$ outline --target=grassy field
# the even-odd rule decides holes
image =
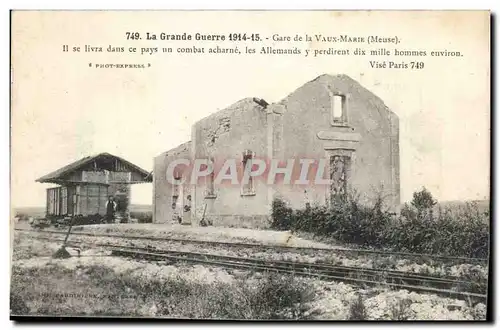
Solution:
[[[274,274],[256,274],[240,272],[229,272],[222,269],[180,264],[173,266],[164,262],[154,263],[124,259],[111,256],[98,250],[82,251],[82,256],[66,259],[54,259],[50,257],[60,244],[37,240],[32,237],[16,233],[14,241],[14,250],[11,277],[10,306],[12,315],[79,316],[119,316],[218,319],[307,319],[313,315],[310,304],[315,298],[313,287],[304,279]]]
[[[13,210],[13,216],[17,216],[38,217],[44,217],[45,215],[45,208],[43,207],[18,207]]]
[[[77,315],[108,316],[135,316],[181,318],[222,319],[303,319],[309,317],[307,304],[315,297],[308,283],[298,281],[292,277],[286,276],[267,275],[256,281],[246,281],[203,283],[192,281],[185,276],[178,276],[160,280],[152,278],[148,279],[140,278],[127,273],[119,274],[109,267],[96,265],[72,270],[57,266],[49,266],[41,268],[26,268],[14,267],[12,273],[11,302],[11,313],[16,314],[79,316]]]
[[[320,279],[208,267],[200,265],[174,264],[125,259],[108,255],[95,249],[82,251],[82,256],[65,259],[53,259],[49,257],[60,245],[45,241],[40,241],[18,233],[14,243],[14,260],[12,266],[10,300],[11,315],[80,316],[120,316],[216,319],[286,319],[297,320],[312,319],[352,320],[462,320],[485,319],[485,305],[427,294],[419,294],[402,290],[395,291],[384,287],[362,288],[339,282],[327,282]]]
[[[45,217],[45,207],[18,207],[14,209],[13,216],[20,215],[25,215],[29,217]],[[130,212],[149,214],[153,213],[152,212],[152,206],[144,204],[131,204],[130,208]]]
[[[441,207],[443,210],[448,208],[453,211],[458,209],[463,208],[466,206],[466,202],[458,201],[446,201],[444,202],[438,202],[436,206],[437,208]],[[478,210],[482,213],[491,211],[490,210],[490,200],[477,200],[473,201],[469,201],[469,203],[473,203],[477,206]]]
[[[19,214],[25,214],[29,216],[37,217],[41,217],[45,216],[45,207],[18,207],[14,209],[14,215]],[[130,208],[130,212],[138,213],[151,214],[152,212],[152,205],[142,204],[131,204]],[[446,201],[444,202],[439,202],[436,207],[448,208],[452,209],[457,209],[465,206],[466,202],[460,201]],[[490,208],[490,200],[478,200],[476,201],[469,201],[477,203],[478,209],[482,212],[488,211]]]

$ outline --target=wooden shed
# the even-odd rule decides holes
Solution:
[[[106,209],[105,205],[109,196],[114,196],[117,203],[117,215],[122,218],[129,217],[130,185],[139,183],[152,182],[151,173],[119,157],[106,153],[96,155],[83,158],[46,175],[36,180],[37,182],[58,184],[60,186],[47,189],[46,210],[46,216],[60,217],[80,215],[84,216],[95,215],[105,215]]]

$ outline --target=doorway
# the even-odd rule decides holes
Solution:
[[[330,170],[330,178],[331,182],[330,189],[330,202],[332,206],[337,203],[341,203],[346,201],[347,199],[350,169],[351,167],[351,159],[350,155],[340,154],[330,155],[330,160],[329,164]]]

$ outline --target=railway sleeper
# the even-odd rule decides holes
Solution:
[[[358,274],[354,277],[348,277],[346,273],[341,271],[330,271],[326,272],[310,271],[313,269],[295,269],[288,267],[257,264],[243,261],[241,262],[231,261],[211,260],[207,257],[203,258],[181,257],[189,253],[175,253],[175,255],[163,253],[152,253],[118,249],[119,250],[112,250],[112,254],[127,257],[157,261],[166,259],[172,262],[181,262],[205,264],[227,268],[236,268],[257,271],[287,273],[302,276],[314,277],[324,280],[336,281],[348,283],[360,286],[361,285],[389,287],[395,289],[406,289],[410,291],[429,293],[433,293],[449,297],[465,299],[476,301],[486,301],[486,295],[481,293],[473,292],[463,292],[450,290],[457,287],[446,283],[441,283],[438,285],[432,282],[400,277],[386,278],[382,283],[380,277]],[[423,284],[431,285],[433,286],[424,286]]]

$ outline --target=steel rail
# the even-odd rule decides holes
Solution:
[[[127,256],[161,256],[161,259],[168,259],[185,260],[192,263],[196,260],[200,263],[205,263],[208,261],[221,263],[221,267],[233,264],[233,266],[241,265],[245,267],[263,267],[267,269],[282,270],[288,270],[303,273],[305,269],[310,276],[327,276],[330,278],[338,280],[347,279],[348,281],[352,280],[349,275],[353,274],[364,277],[363,281],[382,283],[399,284],[394,282],[411,287],[408,283],[424,283],[436,286],[444,286],[451,288],[459,286],[474,287],[475,283],[468,281],[463,281],[455,277],[451,278],[440,277],[421,275],[415,273],[358,267],[351,267],[339,266],[328,264],[296,262],[239,257],[194,252],[173,250],[161,250],[154,248],[121,245],[102,243],[91,243],[83,241],[69,241],[66,246],[79,247],[83,245],[103,247],[112,249],[113,253],[124,254]],[[64,241],[57,239],[51,239],[47,237],[38,237],[36,238],[51,241]],[[379,278],[384,278],[387,282],[381,282],[373,281]],[[421,290],[428,287],[420,286]]]
[[[355,273],[373,277],[382,276],[392,280],[411,281],[417,281],[453,285],[473,285],[473,282],[460,280],[458,277],[448,278],[442,277],[421,275],[414,273],[399,271],[394,271],[383,269],[377,269],[361,267],[354,267],[338,266],[330,264],[318,263],[295,262],[289,261],[262,259],[243,257],[239,257],[211,254],[185,251],[153,249],[138,247],[131,247],[115,245],[110,248],[122,249],[145,250],[146,252],[159,253],[169,255],[185,255],[206,258],[219,259],[224,261],[241,262],[245,262],[255,264],[261,264],[266,266],[273,265],[295,269],[313,269],[325,273],[331,273],[344,274]]]
[[[267,263],[286,265],[294,267],[298,267],[319,269],[335,271],[341,270],[345,272],[353,272],[377,275],[383,274],[395,277],[402,276],[406,279],[411,279],[426,281],[431,281],[445,283],[461,284],[465,285],[474,283],[461,280],[456,276],[439,276],[422,275],[418,273],[401,271],[382,268],[378,268],[356,267],[330,264],[326,263],[313,263],[278,260],[263,259],[209,254],[197,252],[172,250],[164,250],[155,248],[113,244],[105,243],[92,243],[81,241],[73,241],[71,242],[76,243],[109,248],[132,248],[138,250],[143,250],[147,252],[158,252],[174,254],[187,254],[208,257],[219,257],[239,261],[243,260],[258,263]],[[56,240],[45,237],[38,237],[36,238],[52,241],[63,241],[61,240]]]
[[[224,261],[220,260],[210,260],[206,259],[185,257],[164,253],[143,252],[132,249],[114,249],[113,254],[121,256],[149,258],[173,260],[181,262],[200,263],[229,268],[235,268],[266,271],[272,271],[310,277],[318,277],[324,280],[331,280],[354,284],[366,284],[376,286],[388,286],[392,288],[405,289],[417,292],[422,292],[446,295],[446,296],[458,298],[473,298],[486,301],[487,295],[483,294],[468,292],[461,292],[431,287],[388,282],[382,282],[371,279],[365,279],[341,276],[315,271],[313,272],[299,271],[285,267],[257,264],[249,262]]]
[[[457,260],[486,263],[488,262],[488,258],[471,258],[465,257],[424,254],[402,252],[384,251],[361,249],[337,248],[294,247],[296,246],[259,244],[253,243],[229,242],[213,241],[186,239],[149,236],[124,235],[108,234],[101,234],[78,232],[73,231],[72,235],[96,237],[102,237],[159,241],[168,241],[203,245],[224,246],[238,247],[283,250],[311,251],[356,253],[363,254],[369,254],[390,255],[417,258],[443,259],[446,260]],[[39,233],[60,234],[65,234],[63,231],[21,229],[17,228],[14,231]]]

